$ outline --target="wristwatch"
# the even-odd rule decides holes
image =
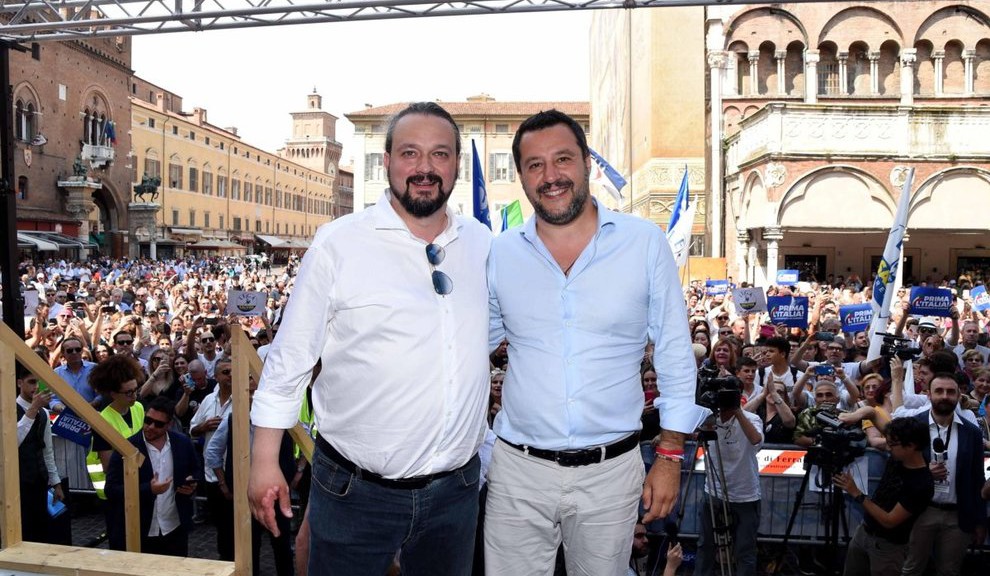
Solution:
[[[866,494],[862,493],[855,497],[854,496],[854,501],[858,504],[862,505],[866,498]]]

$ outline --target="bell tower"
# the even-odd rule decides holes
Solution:
[[[343,147],[335,138],[336,122],[338,118],[322,109],[322,97],[314,87],[313,93],[307,95],[306,108],[302,111],[290,113],[292,118],[292,134],[281,151],[283,157],[305,167],[325,173],[335,178]]]

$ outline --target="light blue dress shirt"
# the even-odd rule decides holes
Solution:
[[[98,395],[94,388],[88,383],[89,375],[98,364],[83,359],[81,368],[77,373],[73,373],[66,363],[60,366],[55,368],[54,372],[74,388],[83,398],[87,403],[91,403],[96,399]],[[57,395],[53,395],[49,405],[52,408],[64,405]]]
[[[662,428],[689,434],[709,412],[695,405],[696,367],[690,341],[685,304],[671,250],[662,229],[644,219],[611,211],[597,203],[598,229],[566,277],[538,235],[534,216],[521,227],[504,232],[493,243],[488,265],[490,317],[490,350],[506,337],[509,343],[509,368],[503,386],[502,408],[495,421],[494,430],[499,437],[511,443],[553,450],[577,449],[612,443],[640,429],[644,399],[639,370],[648,339],[656,343],[654,361],[660,384],[659,406]]]

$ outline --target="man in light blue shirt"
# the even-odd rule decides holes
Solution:
[[[503,387],[503,407],[493,426],[498,439],[491,462],[485,529],[487,574],[521,576],[547,574],[563,541],[568,575],[618,575],[625,570],[641,496],[648,520],[668,514],[678,493],[684,435],[693,431],[708,412],[694,405],[696,377],[684,303],[672,254],[663,231],[645,220],[608,211],[589,195],[590,159],[582,128],[568,115],[553,110],[532,116],[520,126],[513,143],[514,160],[526,194],[536,213],[524,226],[503,233],[493,244],[488,267],[491,321],[490,350],[505,338],[509,341],[509,369]],[[645,480],[637,441],[644,401],[640,380],[640,363],[648,340],[656,343],[653,359],[659,378],[662,433],[657,462]]]
[[[69,384],[89,403],[95,405],[99,395],[89,383],[89,374],[97,364],[83,359],[82,352],[84,345],[80,339],[75,337],[68,337],[62,341],[61,351],[66,363],[54,369],[54,372]],[[51,410],[59,414],[64,408],[64,404],[57,396],[53,396],[50,405]]]

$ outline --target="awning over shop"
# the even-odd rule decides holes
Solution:
[[[287,246],[288,240],[275,236],[256,234],[255,237],[260,241],[268,245],[272,248],[290,248]]]
[[[189,249],[229,250],[247,250],[244,246],[227,240],[213,239],[208,240],[202,240],[194,244],[189,244],[185,247]]]
[[[45,241],[56,246],[55,250],[62,249],[83,249],[98,248],[97,245],[88,240],[85,241],[78,238],[75,238],[52,232],[30,231],[20,231],[18,234],[27,236]]]
[[[18,230],[17,235],[18,247],[28,249],[33,248],[39,251],[59,251],[59,246],[54,243],[47,240]]]
[[[180,235],[199,236],[203,236],[203,230],[198,228],[190,228],[176,227],[172,226],[174,227],[169,227],[169,231],[174,234]]]

